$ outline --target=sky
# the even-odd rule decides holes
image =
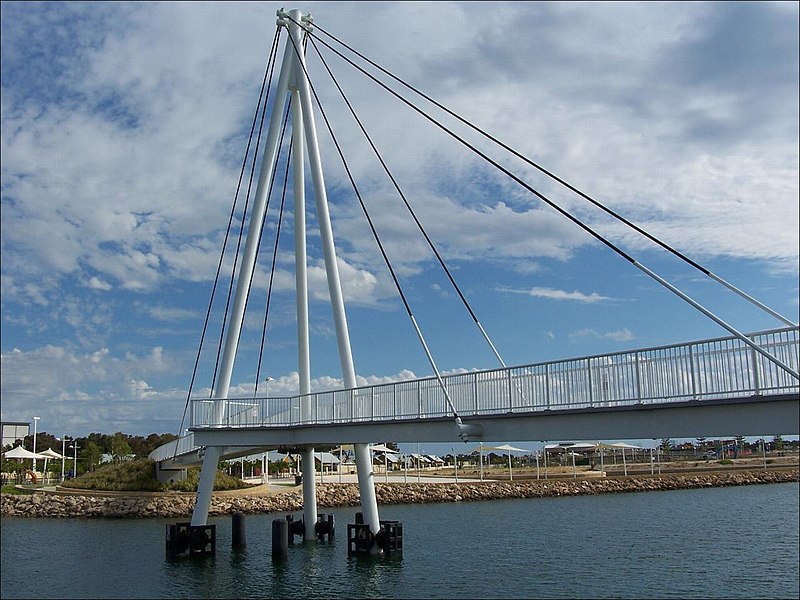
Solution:
[[[70,435],[122,431],[133,435],[178,432],[259,90],[275,30],[276,3],[7,3],[1,3],[2,421],[39,421],[39,430]],[[790,319],[798,322],[798,3],[401,3],[330,2],[299,5],[315,22],[386,68]],[[329,53],[325,57],[506,364],[519,365],[728,335],[719,327]],[[380,168],[311,47],[308,70],[440,372],[495,368],[495,359]],[[362,385],[433,374],[370,234],[331,138],[316,115],[356,370]],[[480,141],[482,150],[738,329],[750,333],[782,324],[495,147]],[[270,396],[298,393],[291,209],[282,232],[259,384]],[[308,198],[312,390],[342,386],[313,200]],[[271,209],[232,382],[231,395],[253,394],[277,211]],[[192,393],[208,396],[228,281],[222,277]],[[471,142],[479,137],[459,128]]]

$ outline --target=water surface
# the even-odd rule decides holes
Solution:
[[[333,543],[298,543],[290,547],[289,560],[275,564],[271,558],[271,522],[277,515],[247,516],[247,549],[231,551],[231,517],[215,518],[218,544],[216,558],[167,562],[164,555],[166,525],[176,520],[2,519],[2,570],[0,590],[2,598],[37,597],[68,598],[253,598],[276,597],[311,598],[512,598],[545,597],[594,598],[771,598],[800,596],[798,513],[798,483],[592,496],[381,507],[381,518],[403,521],[405,550],[401,559],[347,559],[346,522],[352,522],[355,508],[325,511],[336,516],[337,538]]]

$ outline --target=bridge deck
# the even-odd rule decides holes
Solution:
[[[797,402],[800,382],[733,336],[682,344],[446,376],[444,381],[453,405],[464,421],[482,423],[485,439],[524,439],[601,438],[644,439],[652,437],[672,437],[704,435],[760,435],[797,429]],[[239,446],[288,442],[317,444],[382,440],[403,441],[458,441],[458,431],[444,393],[434,377],[389,384],[315,393],[305,396],[235,399],[193,399],[191,405],[192,439],[183,438],[150,454],[158,460],[196,452],[197,444]],[[749,338],[796,371],[800,360],[799,328],[791,327],[752,334]],[[680,419],[692,419],[699,433],[678,433]],[[645,414],[670,409],[671,418],[660,412],[663,426],[652,427],[659,419],[643,419]],[[779,429],[744,429],[777,425]],[[714,433],[722,425],[736,428]],[[596,435],[580,435],[594,430]],[[220,422],[214,415],[224,415]]]

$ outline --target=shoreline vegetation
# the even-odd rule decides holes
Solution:
[[[522,477],[512,481],[495,480],[425,483],[423,477],[421,482],[395,483],[375,482],[378,505],[433,503],[590,495],[798,482],[800,478],[800,469],[795,465],[768,469],[752,467],[720,471],[650,474],[641,473],[627,476],[532,479]],[[0,499],[0,517],[65,518],[189,518],[196,498],[193,492],[116,492],[54,488],[40,489],[28,494],[3,493]],[[266,484],[245,489],[214,492],[209,512],[210,516],[231,515],[238,512],[249,514],[288,513],[302,511],[302,486],[288,486],[280,490]],[[316,483],[318,508],[358,507],[360,503],[358,485],[354,483]]]

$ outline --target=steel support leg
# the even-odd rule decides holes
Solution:
[[[316,540],[315,526],[317,521],[316,491],[314,447],[304,447],[302,454],[302,475],[303,497],[303,515],[305,526],[304,540]]]

